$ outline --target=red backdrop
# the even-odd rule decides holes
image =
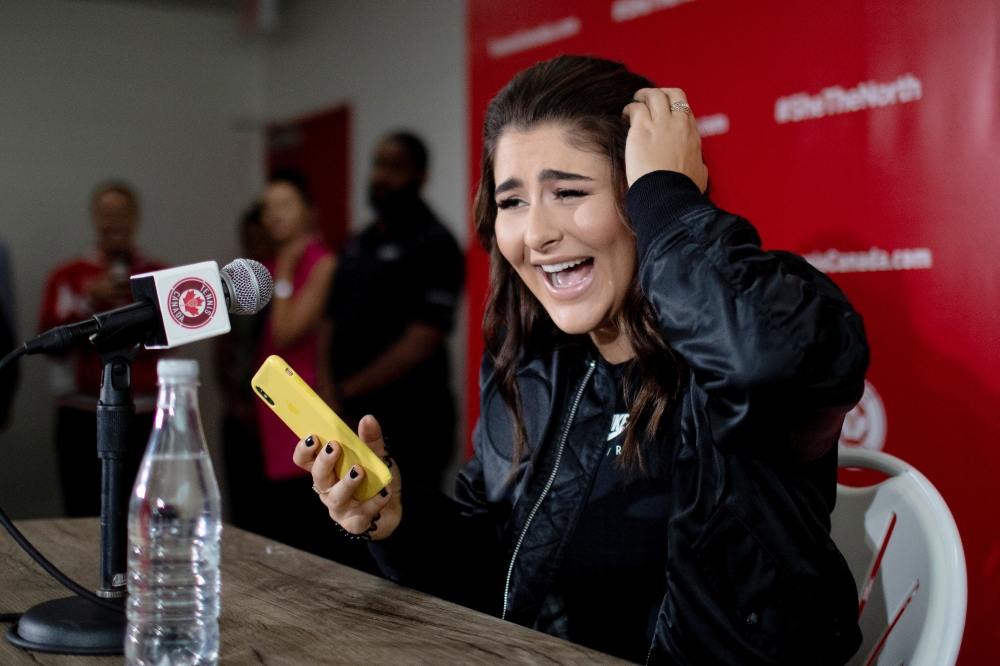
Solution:
[[[955,514],[968,564],[969,608],[960,664],[994,663],[1000,631],[1000,355],[996,332],[1000,323],[1000,181],[1000,1],[876,0],[741,2],[737,0],[470,1],[468,12],[470,92],[470,193],[477,185],[483,114],[491,97],[519,70],[560,53],[589,53],[619,60],[663,85],[684,88],[700,125],[716,203],[746,217],[758,227],[767,247],[797,251],[834,277],[864,317],[872,349],[869,392],[845,429],[844,442],[883,449],[915,465],[936,485]],[[477,371],[482,345],[480,325],[487,280],[486,253],[475,247],[468,253],[470,299],[468,398],[471,425],[478,415]]]

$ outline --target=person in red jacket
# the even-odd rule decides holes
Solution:
[[[114,181],[97,186],[91,198],[91,218],[97,245],[88,253],[57,266],[50,274],[45,285],[38,326],[40,331],[85,319],[95,313],[132,303],[129,275],[166,268],[163,263],[143,256],[135,246],[134,238],[140,219],[140,206],[136,191],[126,183]],[[51,382],[57,403],[56,446],[65,514],[69,516],[97,515],[100,511],[101,465],[96,453],[96,408],[100,387],[102,366],[95,349],[89,345],[80,345],[64,356],[52,359]],[[132,364],[132,387],[136,411],[126,469],[126,485],[130,489],[151,429],[156,397],[156,354],[142,349]]]

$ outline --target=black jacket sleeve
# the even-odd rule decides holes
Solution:
[[[639,178],[628,191],[627,208],[637,236],[640,283],[655,312],[665,340],[691,368],[696,385],[704,392],[714,443],[722,449],[770,456],[791,453],[796,459],[815,459],[835,446],[844,414],[860,399],[869,356],[862,320],[835,283],[795,254],[763,250],[757,232],[748,221],[718,209],[685,175],[660,170]]]

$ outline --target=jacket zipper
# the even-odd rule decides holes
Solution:
[[[587,372],[571,407],[567,423],[560,441],[553,469],[539,497],[531,510],[516,544],[510,563],[506,578],[503,608],[501,619],[505,619],[508,608],[508,598],[513,568],[521,546],[533,519],[554,482],[572,423],[574,419],[585,388],[596,368],[596,361],[591,361]]]

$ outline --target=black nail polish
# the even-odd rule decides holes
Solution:
[[[388,469],[391,469],[393,465],[392,459],[391,458],[387,456],[385,459],[385,463]]]
[[[313,436],[311,435],[305,439],[304,443],[307,448],[311,447],[315,444],[315,440]]]
[[[375,531],[377,530],[377,526],[373,520],[368,530],[370,532]]]
[[[373,523],[377,522],[381,517],[381,513],[379,511],[372,520]]]
[[[326,454],[332,454],[333,450],[331,445],[329,444],[326,445],[325,450]]]
[[[388,490],[384,488],[380,491],[380,494],[383,498],[388,496]]]
[[[358,475],[356,468],[352,467],[349,474],[352,479],[357,477]]]

